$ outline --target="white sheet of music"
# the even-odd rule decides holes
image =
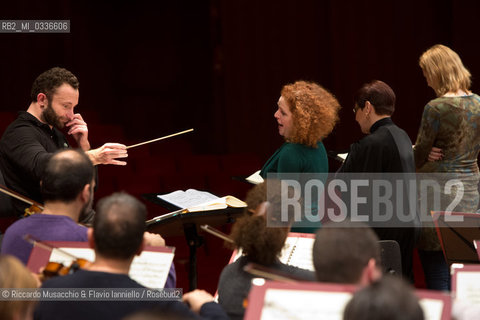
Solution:
[[[318,319],[320,314],[322,320],[342,320],[343,316],[343,312],[346,305],[351,298],[351,293],[337,292],[301,291],[297,290],[267,289],[265,296],[261,317],[262,320],[302,319]]]
[[[95,258],[95,252],[90,248],[63,248],[63,247],[59,249],[73,256],[67,255],[56,249],[53,249],[50,258],[49,262],[57,262],[66,265],[70,264],[74,259],[73,257],[84,259],[89,260],[87,261],[93,262]]]
[[[141,255],[134,258],[130,269],[129,276],[136,281],[146,287],[153,288],[163,288],[165,284],[173,259],[175,253],[171,252],[142,251]],[[89,248],[59,248],[78,258],[82,258],[93,262],[95,258],[95,254],[93,250]],[[54,248],[50,257],[50,261],[69,264],[74,258],[64,254],[55,249]]]
[[[287,238],[280,254],[280,255],[279,259],[282,263],[287,264],[290,258],[292,250],[296,244],[296,243],[298,239],[297,237],[287,237]]]
[[[251,183],[256,185],[264,182],[264,180],[260,175],[260,171],[262,170],[258,170],[246,178],[245,180]]]
[[[280,260],[282,263],[313,271],[314,271],[313,259],[312,254],[312,250],[315,238],[297,237],[288,237],[283,248],[280,256]]]
[[[310,238],[303,238],[299,237],[297,241],[294,249],[291,254],[290,260],[288,264],[294,266],[305,269],[309,270],[314,271],[312,252],[314,241],[316,239]]]
[[[442,314],[444,303],[440,300],[424,298],[419,300],[420,305],[423,311],[425,320],[441,320],[442,318]]]
[[[170,194],[158,195],[157,197],[170,203],[182,209],[191,207],[203,204],[220,198],[210,193],[205,191],[201,191],[193,189],[189,189],[185,191],[180,190],[169,193]]]
[[[174,255],[172,252],[143,251],[140,256],[136,256],[133,261],[129,273],[130,277],[144,286],[151,288],[163,288],[167,279],[171,265],[173,261]]]
[[[341,160],[342,158],[342,161],[345,161],[348,155],[348,153],[341,153],[337,154],[337,158],[338,156]]]
[[[456,287],[456,299],[466,302],[470,302],[473,304],[480,304],[480,272],[463,272],[459,270],[456,275],[457,284]]]

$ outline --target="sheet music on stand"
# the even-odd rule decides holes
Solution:
[[[302,233],[294,233],[290,232],[288,236],[279,258],[282,263],[304,269],[314,271],[314,267],[313,262],[312,253],[315,236],[314,234]],[[230,259],[229,263],[232,263],[238,259],[242,255],[241,250],[234,250]]]
[[[182,213],[202,212],[226,209],[227,207],[236,208],[243,208],[247,206],[245,202],[233,196],[228,195],[223,197],[219,197],[208,192],[204,191],[200,191],[193,189],[189,189],[185,191],[180,190],[165,194],[151,194],[143,195],[146,199],[151,201],[173,211],[169,213],[153,218],[147,221],[147,225],[170,218]]]
[[[260,171],[262,170],[258,170],[249,176],[245,178],[246,181],[250,183],[255,185],[260,184],[264,182],[264,180],[260,175]]]
[[[294,233],[290,232],[286,240],[285,245],[283,249],[280,257],[280,261],[285,264],[291,265],[296,267],[308,270],[314,271],[313,258],[312,254],[313,246],[315,239],[315,235],[307,233]]]
[[[269,320],[298,319],[318,319],[321,314],[321,319],[336,320],[342,320],[344,310],[354,293],[358,288],[357,286],[341,284],[306,282],[289,283],[273,281],[254,281],[248,299],[248,305],[245,316],[246,320],[255,319]],[[441,292],[425,290],[416,290],[415,293],[419,298],[419,302],[424,312],[425,320],[449,320],[451,316],[451,297]]]
[[[146,246],[140,255],[134,258],[129,271],[129,276],[133,279],[146,287],[153,288],[163,288],[167,279],[171,265],[173,261],[175,248],[173,247],[158,247]],[[36,246],[34,246],[28,262],[27,266],[33,273],[38,273],[40,268],[45,266],[48,261],[63,263],[68,265],[73,260],[72,256],[66,255],[57,249],[49,250]],[[88,242],[69,242],[47,241],[45,243],[70,254],[78,258],[83,258],[91,262],[95,260],[95,255],[94,250],[89,247]]]
[[[164,237],[183,235],[189,248],[189,289],[192,290],[196,289],[197,281],[196,260],[196,250],[204,243],[203,239],[198,233],[199,229],[201,225],[220,226],[234,222],[237,217],[243,214],[246,203],[232,196],[227,196],[220,198],[212,199],[213,203],[205,203],[185,209],[181,208],[161,199],[155,194],[145,194],[143,197],[168,209],[168,205],[172,208],[176,208],[177,210],[154,218],[146,222],[147,227],[147,231],[160,234]]]
[[[452,264],[451,268],[452,280],[452,293],[455,298],[461,301],[473,304],[480,304],[480,265],[456,264]]]
[[[452,303],[452,299],[450,295],[446,293],[440,291],[426,290],[415,290],[415,293],[419,299],[420,306],[423,310],[425,320],[451,320]]]
[[[184,209],[192,207],[220,199],[219,197],[213,194],[206,191],[201,191],[194,189],[188,189],[185,191],[179,190],[166,194],[161,194],[157,195],[158,198],[171,204],[175,206],[179,209]]]
[[[342,320],[343,316],[343,310],[350,299],[356,287],[352,285],[346,285],[306,282],[289,283],[270,281],[254,282],[248,298],[248,305],[245,316],[247,320],[253,319],[272,320],[295,319],[318,319],[321,314],[321,319],[334,320]]]
[[[330,150],[332,151],[328,151],[327,154],[330,158],[334,159],[342,163],[345,161],[348,155],[348,150],[346,151],[339,151],[341,152],[334,151]]]

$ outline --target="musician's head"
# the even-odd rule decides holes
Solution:
[[[384,82],[379,80],[374,80],[374,81],[364,84],[357,92],[354,98],[354,106],[355,118],[361,128],[362,132],[368,134],[372,125],[381,118],[391,116],[395,110],[395,101],[396,97],[394,92],[391,87]]]
[[[52,202],[60,202],[68,204],[78,203],[81,217],[87,211],[91,210],[93,200],[94,176],[94,167],[88,156],[81,150],[68,149],[56,152],[48,161],[44,170],[41,182],[41,193],[45,204]]]
[[[31,101],[39,106],[41,111],[40,118],[45,123],[58,128],[63,128],[68,121],[72,120],[74,113],[74,109],[78,103],[79,97],[79,83],[77,78],[69,71],[63,68],[55,67],[44,72],[36,78],[32,86],[31,93]]]
[[[276,261],[283,247],[289,231],[289,222],[280,225],[278,224],[281,207],[281,194],[272,194],[272,190],[280,190],[280,184],[275,181],[267,181],[254,187],[248,192],[246,197],[247,207],[244,214],[233,226],[231,236],[234,241],[236,247],[242,249],[243,253],[247,255],[250,261],[265,265],[270,265]],[[273,228],[268,222],[276,223]],[[267,183],[269,188],[267,194]]]
[[[140,254],[143,248],[143,235],[145,231],[145,222],[147,215],[147,211],[145,205],[132,196],[125,193],[115,193],[98,201],[95,218],[93,224],[93,231],[89,228],[89,241],[94,248],[96,255],[109,259],[127,261],[132,259],[136,254]]]
[[[457,53],[448,47],[437,43],[422,54],[419,60],[419,65],[421,68],[429,86],[436,92],[437,96],[441,96],[449,92],[456,93],[459,89],[466,93],[470,90],[471,84],[471,75],[467,68],[463,65],[462,61]]]
[[[282,88],[280,97],[277,104],[278,108],[274,115],[278,123],[279,134],[283,136],[289,142],[302,144],[316,148],[318,142],[329,135],[338,119],[338,111],[340,107],[339,103],[335,97],[325,89],[316,83],[303,81],[298,81],[294,83],[286,85]]]
[[[33,276],[29,270],[24,266],[22,262],[15,257],[7,255],[0,255],[0,288],[29,288],[36,289],[38,286],[37,280]],[[1,319],[9,320],[18,319],[33,319],[33,312],[37,301],[19,300],[11,299],[13,300],[8,300],[0,301],[0,311]]]
[[[380,259],[380,254],[379,239],[370,227],[364,224],[346,221],[338,223],[331,222],[326,224],[317,232],[313,249],[313,259],[317,280],[321,282],[327,282],[365,285],[380,278],[381,276],[381,271],[379,267]]]
[[[403,319],[420,320],[424,320],[424,315],[418,299],[413,290],[405,281],[400,278],[392,276],[388,276],[363,288],[356,292],[345,308],[343,318],[345,320],[398,320]]]

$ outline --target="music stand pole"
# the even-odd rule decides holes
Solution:
[[[203,237],[199,236],[197,232],[197,228],[195,223],[187,223],[183,225],[184,229],[184,232],[189,249],[189,290],[191,291],[197,289],[197,256],[196,252],[198,247],[200,247],[203,243]]]

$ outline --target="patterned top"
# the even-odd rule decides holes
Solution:
[[[440,97],[429,102],[425,107],[417,139],[414,150],[415,161],[418,172],[447,172],[478,173],[477,157],[480,149],[480,97],[475,94],[458,97]],[[428,162],[428,154],[433,146],[443,149],[444,156],[442,160],[433,162]]]
[[[440,172],[445,173],[466,174],[471,177],[461,176],[464,187],[461,202],[457,204],[453,211],[464,212],[473,212],[477,210],[479,197],[478,190],[478,169],[477,159],[480,148],[480,97],[475,94],[466,96],[454,97],[439,97],[429,102],[425,107],[414,151],[415,161],[417,172],[426,173]],[[441,247],[432,223],[422,219],[425,227],[416,246],[421,250],[440,251]],[[432,201],[434,197],[430,189],[427,196],[426,212],[422,212],[423,217],[430,217],[430,210],[445,210],[454,200],[456,196],[456,190],[452,190],[451,194],[441,193],[441,199],[440,208],[436,208]],[[442,161],[428,162],[428,155],[433,146],[441,148],[444,154]],[[439,175],[436,179],[442,179]],[[450,175],[444,178],[449,179]]]

